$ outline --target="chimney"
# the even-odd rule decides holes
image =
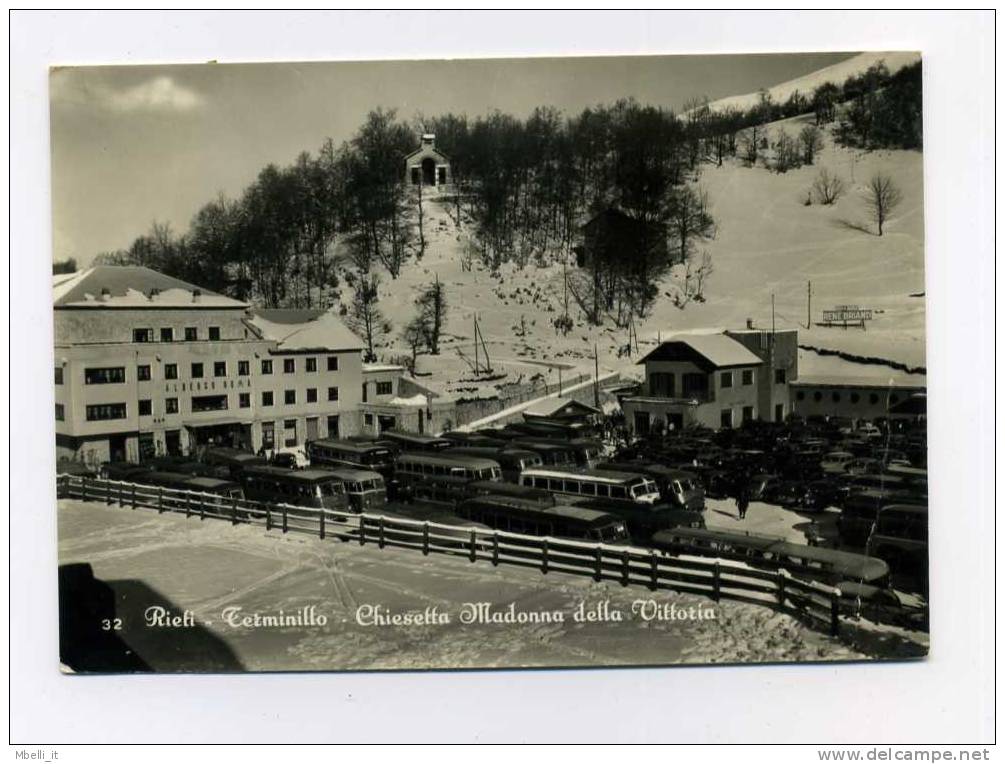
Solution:
[[[110,290],[106,287],[102,287],[101,292],[101,301],[105,301],[109,300],[111,295]]]
[[[201,289],[195,288],[192,293],[193,302],[196,303],[200,301],[201,293]]]
[[[746,326],[747,330],[754,329],[754,323],[752,318],[747,318],[746,321]]]

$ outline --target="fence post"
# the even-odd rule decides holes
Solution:
[[[476,532],[473,528],[470,533],[470,562],[476,562],[477,557],[476,550]]]
[[[717,559],[714,564],[713,569],[712,597],[714,601],[720,601],[721,573],[721,566],[719,560]]]
[[[595,557],[594,580],[598,582],[602,580],[603,548],[599,545],[595,549]]]
[[[428,521],[425,521],[423,525],[423,544],[422,551],[424,555],[429,555],[429,526]]]
[[[840,591],[832,588],[830,606],[830,635],[835,637],[840,635],[839,612],[839,603]]]
[[[132,508],[135,510],[137,507],[137,497],[136,484],[134,483],[131,488],[131,494]]]
[[[326,513],[324,507],[321,507],[319,511],[319,538],[323,540],[325,536]]]
[[[232,498],[232,505],[231,509],[232,519],[232,525],[238,524],[238,501],[236,496]]]
[[[111,505],[112,503],[112,485],[111,481],[106,481],[106,504]]]
[[[191,493],[186,491],[185,498],[185,517],[189,519],[191,512]]]
[[[360,514],[359,519],[359,543],[362,547],[365,543],[365,531],[366,523],[365,525],[366,517],[364,514]]]
[[[272,526],[271,519],[271,505],[267,503],[263,505],[265,508],[265,527],[267,531],[270,531]]]
[[[778,604],[782,607],[784,606],[786,597],[785,592],[786,585],[785,581],[787,577],[787,572],[784,568],[779,570],[776,577],[777,593]]]
[[[385,518],[381,515],[378,519],[378,546],[381,550],[385,547]]]
[[[157,509],[159,514],[163,512],[163,487],[159,486],[157,496]]]
[[[119,507],[123,507],[125,502],[124,501],[125,483],[118,483],[117,488],[117,495],[118,503]]]
[[[205,499],[204,495],[200,494],[199,497],[199,512],[200,520],[203,521],[205,520]]]
[[[494,530],[493,535],[492,566],[498,566],[499,562],[499,544],[498,533]]]
[[[630,577],[630,561],[629,552],[625,550],[622,556],[622,576],[621,585],[626,587],[629,585]]]
[[[286,504],[282,504],[282,531],[284,534],[288,532],[288,508]]]
[[[85,476],[81,476],[81,500],[87,502],[87,492],[88,478]]]
[[[542,561],[541,566],[542,574],[548,574],[548,541],[547,537],[543,537],[541,542],[542,554]]]
[[[658,589],[659,576],[658,565],[658,559],[656,550],[651,550],[650,563],[651,575],[650,586],[649,588],[654,591]]]

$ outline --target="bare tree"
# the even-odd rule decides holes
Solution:
[[[807,125],[800,131],[798,139],[802,154],[803,163],[812,165],[816,154],[823,148],[823,142],[821,130],[817,127],[813,125]]]
[[[902,199],[902,193],[889,176],[882,173],[876,173],[870,180],[865,195],[865,201],[872,218],[877,225],[878,235],[883,236],[883,226],[893,211]]]
[[[780,130],[777,135],[775,147],[775,160],[774,167],[777,172],[784,173],[791,169],[798,167],[801,163],[801,155],[796,140],[791,137],[785,130]]]
[[[428,327],[422,315],[418,315],[409,322],[402,332],[402,337],[410,351],[410,360],[408,366],[410,372],[414,377],[418,351],[419,347],[425,342],[428,335]]]
[[[425,253],[426,243],[424,225],[423,188],[421,183],[416,185],[417,213],[417,222],[418,244],[416,259],[421,260]]]
[[[363,335],[367,345],[367,351],[364,358],[364,362],[372,362],[376,360],[376,355],[374,349],[375,340],[381,336],[386,331],[387,323],[378,305],[378,291],[380,281],[378,275],[360,274],[355,278],[353,297],[346,319],[347,323],[353,331]]]
[[[439,281],[437,276],[434,282],[423,289],[415,303],[422,321],[426,329],[425,335],[427,345],[431,354],[438,355],[439,351],[439,342],[448,309],[444,287]]]
[[[829,205],[833,204],[844,192],[845,188],[844,183],[840,177],[831,174],[826,168],[822,168],[813,183],[812,187],[812,191],[820,204]]]
[[[740,150],[743,158],[746,164],[751,167],[755,166],[758,158],[760,146],[763,139],[763,128],[759,125],[754,125],[742,131],[739,135]]]

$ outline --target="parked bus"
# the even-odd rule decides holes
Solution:
[[[249,467],[267,465],[267,460],[250,452],[228,447],[215,447],[206,449],[203,460],[209,465],[220,468],[217,475],[227,474],[233,478],[237,478],[243,470]]]
[[[329,467],[343,467],[375,471],[381,474],[385,479],[389,479],[393,473],[393,464],[394,454],[390,448],[380,443],[326,439],[308,442],[307,450],[312,466]]]
[[[395,478],[399,493],[404,497],[424,499],[452,504],[472,496],[471,484],[481,481],[499,482],[502,478],[501,468],[496,461],[470,456],[405,452],[397,457],[395,463]]]
[[[393,430],[388,430],[381,433],[381,439],[396,443],[403,452],[430,452],[434,453],[448,449],[455,445],[450,439],[421,434],[400,432]]]
[[[866,549],[867,554],[882,558],[897,573],[921,574],[923,579],[928,566],[928,507],[922,505],[894,504],[882,507],[879,512],[875,529],[869,539]]]
[[[489,495],[460,502],[456,512],[461,516],[499,530],[537,536],[548,536],[586,541],[619,544],[627,543],[628,535],[624,521],[614,515],[586,508],[567,505],[543,506],[536,502],[509,496]]]
[[[608,470],[585,470],[581,472],[547,468],[525,470],[521,477],[520,484],[525,486],[547,489],[553,493],[582,498],[597,498],[618,502],[627,502],[654,505],[660,500],[660,493],[655,482],[641,474]]]
[[[543,466],[543,461],[539,454],[528,450],[513,448],[487,447],[467,445],[452,448],[443,453],[480,457],[496,461],[501,467],[503,480],[510,482],[518,482],[520,474],[526,469]]]
[[[247,498],[251,500],[269,503],[279,503],[319,509],[348,511],[348,499],[342,481],[331,472],[319,469],[291,470],[267,466],[254,466],[241,471],[240,480]]]
[[[882,587],[888,583],[890,570],[886,562],[875,557],[789,542],[781,538],[705,529],[690,529],[679,528],[654,534],[652,541],[654,547],[670,553],[704,556],[741,561],[756,567],[783,568],[800,577],[834,585],[845,581]]]
[[[106,462],[101,464],[99,471],[99,477],[105,479],[132,482],[141,482],[135,478],[144,473],[152,472],[150,465],[139,464],[128,462]]]
[[[911,494],[901,490],[887,488],[883,489],[876,488],[856,491],[850,494],[843,502],[841,514],[837,521],[837,527],[841,542],[848,545],[864,547],[874,530],[881,509],[885,506],[896,504],[912,504],[917,502]]]
[[[597,469],[624,472],[632,472],[643,475],[653,480],[659,489],[661,500],[678,508],[702,512],[705,508],[705,494],[697,475],[693,473],[662,465],[630,462],[612,462],[598,465]]]
[[[470,491],[473,496],[479,496],[492,494],[517,498],[529,501],[545,506],[554,506],[556,503],[554,494],[547,490],[524,486],[515,483],[488,481],[476,481],[469,486]]]
[[[512,447],[533,451],[539,455],[546,466],[557,468],[574,468],[577,463],[577,454],[575,449],[566,442],[538,440],[519,438],[511,441]]]
[[[355,512],[380,512],[387,503],[387,487],[383,476],[376,471],[356,469],[349,467],[333,467],[326,466],[318,468],[335,475],[343,483],[350,507]]]

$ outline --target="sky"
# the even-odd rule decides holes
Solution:
[[[177,234],[184,232],[197,209],[220,194],[236,198],[266,164],[289,165],[301,151],[315,152],[327,137],[339,143],[350,138],[372,108],[396,108],[401,119],[452,112],[474,117],[497,109],[523,118],[537,105],[550,105],[572,115],[591,105],[632,97],[643,103],[678,109],[692,97],[707,96],[710,100],[753,91],[798,77],[853,56],[854,52],[699,56],[661,56],[369,62],[225,64],[53,68],[50,77],[50,103],[53,209],[53,258],[73,257],[84,267],[100,252],[125,248],[156,221],[169,223]]]

